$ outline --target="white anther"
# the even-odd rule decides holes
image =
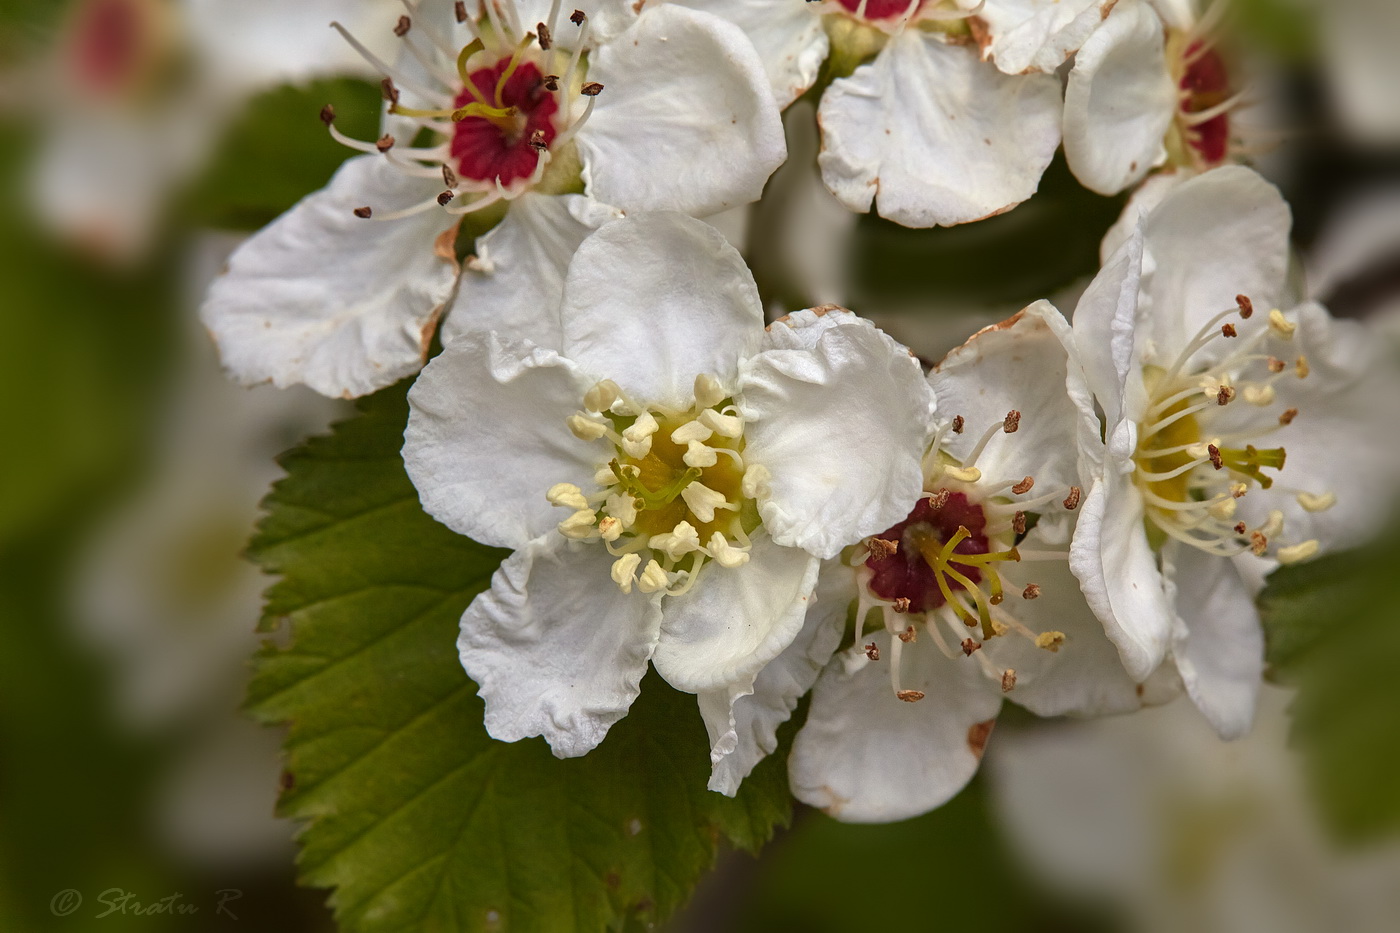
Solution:
[[[1209,445],[1205,443],[1199,443],[1189,447],[1186,452],[1191,458],[1201,460],[1206,460],[1210,458],[1209,449]]]
[[[616,541],[621,535],[624,529],[622,522],[615,517],[607,516],[600,520],[597,526],[599,535],[604,541],[611,542]]]
[[[1317,513],[1324,512],[1332,508],[1337,503],[1337,497],[1335,493],[1331,492],[1316,495],[1301,491],[1296,497],[1299,504],[1303,509],[1311,513]]]
[[[944,474],[956,481],[970,484],[974,484],[980,481],[982,477],[981,471],[975,467],[964,468],[950,465],[943,467]]]
[[[1279,309],[1272,309],[1269,314],[1269,328],[1277,337],[1287,340],[1291,340],[1297,328],[1296,323],[1288,321]]]
[[[587,409],[594,412],[606,412],[620,396],[620,388],[611,380],[602,380],[589,389],[584,397],[584,404]]]
[[[610,465],[605,465],[596,472],[593,479],[595,484],[605,488],[617,484],[619,480]]]
[[[636,577],[636,570],[640,564],[640,556],[634,552],[622,556],[612,565],[611,572],[612,579],[621,589],[623,593],[630,594]]]
[[[741,482],[741,492],[744,497],[751,499],[767,498],[771,493],[770,484],[771,478],[771,472],[761,464],[753,464],[748,466]]]
[[[1207,510],[1209,515],[1214,518],[1221,521],[1227,521],[1235,516],[1237,509],[1237,501],[1233,498],[1229,498],[1212,504]]]
[[[658,422],[650,412],[644,412],[636,418],[634,423],[622,432],[623,450],[631,457],[639,459],[645,457],[650,451],[652,442],[651,438],[659,428]]]
[[[1276,398],[1276,391],[1272,385],[1265,384],[1257,386],[1248,386],[1244,388],[1243,396],[1246,402],[1254,406],[1265,407],[1272,404]]]
[[[724,389],[716,378],[710,374],[702,373],[696,376],[694,384],[694,390],[696,405],[700,408],[705,409],[712,408],[728,396]]]
[[[716,433],[729,438],[737,438],[742,435],[743,427],[743,420],[736,416],[724,415],[713,409],[706,409],[700,413],[697,420]]]
[[[708,441],[713,433],[711,429],[698,421],[692,420],[675,429],[671,435],[671,440],[678,445],[687,445],[694,441]]]
[[[1315,538],[1295,545],[1279,548],[1275,555],[1279,562],[1286,565],[1310,559],[1317,555],[1321,545]]]
[[[568,483],[560,483],[551,487],[546,494],[546,498],[552,505],[564,507],[576,510],[588,509],[588,502],[578,486]]]
[[[718,459],[718,454],[714,449],[705,445],[699,441],[691,440],[688,445],[687,451],[683,456],[683,461],[688,467],[701,468],[707,468],[715,465]]]
[[[721,532],[715,531],[708,544],[708,550],[712,558],[723,568],[732,569],[746,564],[750,560],[750,555],[747,549],[735,547],[729,543]]]
[[[588,540],[598,533],[594,525],[597,519],[596,513],[590,509],[580,509],[568,518],[558,524],[558,531],[566,537],[577,540]]]
[[[649,547],[664,553],[674,561],[687,554],[700,550],[699,536],[695,527],[688,522],[682,520],[671,532],[652,535],[648,543]]]
[[[636,500],[633,496],[627,493],[616,493],[606,498],[605,507],[608,515],[618,519],[624,527],[630,527],[636,520],[637,515]]]
[[[691,511],[700,522],[707,523],[713,521],[716,509],[728,503],[726,497],[722,494],[705,486],[699,482],[692,482],[681,491],[681,496]]]
[[[641,592],[649,594],[665,589],[669,586],[670,580],[668,575],[658,562],[653,559],[647,564],[638,581],[638,587]]]
[[[1242,482],[1231,485],[1230,492],[1232,498],[1237,499],[1244,497],[1248,491],[1248,485]]]
[[[602,421],[580,412],[570,416],[567,423],[570,430],[577,437],[583,440],[592,441],[603,437],[607,432],[607,425]]]
[[[1259,527],[1258,531],[1266,537],[1271,539],[1277,537],[1282,533],[1284,526],[1284,514],[1278,510],[1271,510],[1265,522]]]

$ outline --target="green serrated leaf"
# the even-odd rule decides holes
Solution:
[[[459,616],[505,555],[450,532],[423,513],[398,456],[407,410],[403,386],[362,401],[362,414],[283,458],[288,473],[265,502],[269,512],[251,548],[256,561],[283,578],[271,589],[264,624],[268,630],[289,619],[293,638],[287,647],[267,646],[257,659],[249,707],[264,722],[289,722],[287,783],[281,814],[305,822],[299,866],[304,883],[336,889],[331,900],[343,929],[351,931],[598,930],[659,921],[683,903],[724,840],[754,851],[791,815],[783,755],[769,756],[735,801],[707,791],[708,743],[693,697],[675,692],[653,675],[630,713],[600,747],[582,759],[555,760],[541,739],[505,744],[485,735],[476,688],[459,666],[455,645]]]
[[[1260,599],[1271,677],[1299,690],[1291,709],[1294,741],[1303,751],[1320,810],[1340,837],[1354,842],[1400,831],[1400,797],[1390,792],[1400,771],[1400,703],[1396,702],[1395,671],[1400,668],[1400,605],[1391,580],[1400,561],[1400,536],[1394,535],[1369,548],[1337,554],[1274,572]]]

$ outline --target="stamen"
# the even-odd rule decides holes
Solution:
[[[1311,559],[1316,556],[1320,548],[1319,543],[1315,538],[1292,546],[1279,548],[1276,552],[1275,556],[1280,563],[1285,565],[1292,564]]]
[[[405,77],[399,72],[388,65],[366,47],[338,22],[329,24],[371,65],[380,73],[391,79],[400,87],[410,90],[427,100],[445,105],[451,101],[442,93],[430,90]]]
[[[1318,495],[1311,494],[1306,492],[1299,492],[1296,497],[1297,502],[1306,511],[1312,513],[1319,513],[1324,512],[1334,507],[1337,501],[1337,495],[1331,491]]]

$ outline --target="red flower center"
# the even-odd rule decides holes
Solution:
[[[874,573],[869,584],[871,591],[878,597],[892,601],[901,598],[909,599],[908,612],[921,613],[943,606],[947,601],[941,590],[932,564],[925,556],[930,549],[936,551],[956,535],[961,526],[971,534],[954,547],[953,554],[988,554],[989,546],[986,530],[987,519],[982,506],[971,502],[964,493],[950,493],[940,508],[928,497],[921,498],[905,520],[875,537],[897,544],[897,550],[886,556],[871,556],[865,564]],[[949,564],[975,585],[981,582],[982,574],[978,567],[949,560]],[[946,581],[950,589],[964,589],[963,585],[950,577]]]
[[[502,117],[468,116],[455,124],[449,149],[462,177],[480,181],[494,182],[498,179],[504,186],[529,177],[535,172],[541,153],[531,143],[550,144],[558,134],[554,118],[559,109],[558,98],[545,85],[545,77],[532,62],[521,62],[503,83],[501,77],[510,65],[511,58],[504,58],[491,67],[476,70],[469,77],[474,88],[464,88],[454,102],[456,107],[484,103],[496,109],[514,109],[513,113]]]
[[[72,26],[70,52],[71,69],[76,81],[83,90],[100,95],[115,95],[125,89],[137,75],[152,43],[150,11],[145,4],[131,0],[90,0],[78,12]]]
[[[882,20],[902,16],[909,8],[911,0],[869,0],[865,8],[864,18],[868,20]],[[854,14],[859,10],[862,0],[837,0],[838,4],[848,11]]]
[[[1201,53],[1201,44],[1198,40],[1187,48],[1186,55],[1188,59],[1197,56],[1187,68],[1180,82],[1180,89],[1187,93],[1181,109],[1187,115],[1202,112],[1225,102],[1231,95],[1228,73],[1223,59],[1214,49]],[[1194,127],[1186,134],[1188,143],[1196,150],[1207,164],[1214,165],[1225,161],[1228,155],[1230,127],[1229,114],[1223,113]]]

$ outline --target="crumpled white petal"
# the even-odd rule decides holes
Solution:
[[[800,549],[779,546],[760,530],[754,533],[749,563],[736,568],[705,567],[695,587],[684,595],[669,598],[665,604],[661,638],[653,662],[657,670],[674,688],[693,693],[739,685],[746,694],[760,670],[790,645],[802,627],[817,579],[819,561]]]
[[[786,146],[779,113],[757,53],[739,28],[713,15],[670,5],[644,8],[633,27],[594,51],[587,78],[605,85],[590,119],[578,132],[577,143],[583,159],[583,178],[589,195],[628,211],[677,210],[700,217],[757,200],[768,178],[786,158]]]
[[[1054,72],[1080,47],[1113,7],[1115,0],[986,0],[974,29],[985,58],[990,59],[1005,73],[1015,75],[1029,71]],[[962,0],[965,8],[976,7],[974,0]]]
[[[609,378],[644,400],[683,409],[691,404],[695,376],[703,372],[714,376],[727,388],[734,384],[740,359],[754,353],[762,336],[763,316],[756,285],[742,258],[717,230],[702,222],[678,213],[661,212],[627,217],[607,224],[580,246],[569,269],[564,288],[562,353],[597,378]]]
[[[450,240],[438,245],[438,236],[453,229],[456,221],[435,210],[399,220],[379,221],[354,216],[353,210],[364,205],[386,213],[431,198],[441,185],[397,172],[379,155],[366,155],[347,160],[326,188],[309,196],[246,242],[230,258],[227,272],[214,281],[200,314],[219,346],[223,364],[236,380],[246,385],[269,381],[280,387],[302,383],[327,396],[357,397],[387,386],[421,369],[438,316],[451,293],[458,271]]]
[[[743,364],[736,403],[745,423],[745,460],[769,470],[771,495],[757,503],[766,528],[778,544],[802,548],[822,558],[833,558],[843,547],[901,521],[922,490],[921,458],[930,432],[927,415],[933,406],[932,393],[910,351],[861,318],[843,315],[833,324],[813,315],[772,324],[766,346],[786,347],[802,339],[787,332],[804,326],[824,328],[812,349],[768,349]]]
[[[1110,196],[1142,180],[1150,170],[1166,161],[1165,137],[1178,106],[1178,90],[1166,63],[1164,26],[1146,0],[1120,0],[1111,15],[1099,26],[1078,51],[1065,88],[1063,128],[1065,154],[1071,171],[1086,188]]]
[[[862,639],[876,643],[882,660],[860,664],[854,672],[847,672],[847,658],[838,655],[814,685],[808,718],[795,740],[788,764],[794,796],[840,820],[859,823],[896,821],[926,812],[950,800],[975,774],[990,730],[1001,704],[1001,690],[987,681],[976,658],[945,658],[928,638],[905,646],[902,669],[902,688],[923,691],[926,697],[912,704],[895,698],[890,682],[890,635],[883,631]]]
[[[791,3],[781,0],[776,3],[751,0],[669,0],[674,3],[714,14],[740,27],[753,43],[768,73],[774,97],[780,107],[785,108],[814,84],[829,50],[829,40],[823,25],[819,4]]]
[[[640,691],[640,684],[660,632],[659,595],[625,594],[609,580],[610,555],[602,548],[570,541],[552,532],[525,545],[507,558],[493,577],[491,588],[476,598],[462,617],[458,648],[465,671],[475,681],[486,704],[485,727],[492,737],[506,742],[543,735],[557,757],[577,757],[601,743],[611,725],[623,718]]]
[[[1080,298],[1072,320],[1079,371],[1094,399],[1073,393],[1093,425],[1087,436],[1081,431],[1081,447],[1100,445],[1092,407],[1094,400],[1101,406],[1108,435],[1105,439],[1120,457],[1130,456],[1136,445],[1135,423],[1144,415],[1148,397],[1138,367],[1141,356],[1138,335],[1143,248],[1141,230],[1136,230],[1106,262]]]
[[[824,139],[819,161],[826,186],[852,211],[867,212],[874,201],[882,217],[913,228],[966,223],[1005,211],[1032,196],[1060,141],[1060,87],[1053,76],[1008,77],[980,60],[971,48],[944,43],[936,34],[906,28],[872,62],[861,66],[849,77],[835,80],[824,94],[818,111]]]
[[[452,530],[493,546],[516,548],[553,529],[569,514],[546,501],[546,490],[558,483],[570,483],[586,489],[611,450],[602,442],[591,445],[572,435],[565,420],[578,409],[589,384],[572,363],[550,350],[505,341],[493,332],[481,338],[457,341],[432,360],[409,393],[410,413],[402,456],[425,510]]]
[[[475,258],[468,260],[450,310],[442,323],[441,334],[445,345],[465,334],[492,330],[545,347],[559,348],[563,340],[559,311],[568,265],[580,244],[600,226],[623,215],[616,209],[583,195],[551,196],[528,192],[515,199],[502,222],[476,241]]]
[[[790,717],[801,696],[808,692],[840,643],[850,604],[856,595],[852,570],[836,561],[824,562],[802,629],[788,647],[764,667],[752,684],[752,693],[736,697],[733,690],[701,691],[698,701],[711,739],[713,768],[708,788],[732,797],[757,764],[777,747],[777,729]]]

